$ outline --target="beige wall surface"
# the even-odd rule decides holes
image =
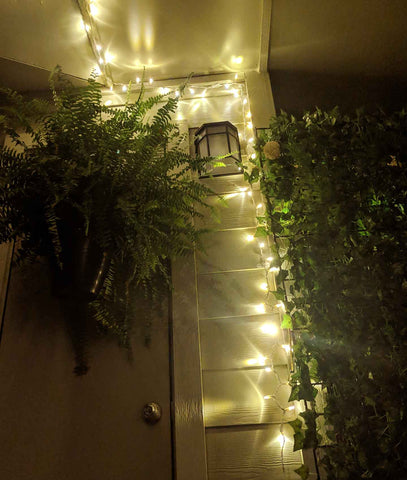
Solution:
[[[162,304],[164,313],[154,316],[150,327],[151,347],[145,346],[146,325],[142,306],[133,337],[133,360],[129,361],[127,352],[117,346],[116,342],[97,337],[89,325],[86,339],[90,369],[86,376],[77,377],[72,372],[75,362],[71,338],[73,329],[84,330],[80,308],[70,299],[61,300],[50,294],[50,283],[46,263],[13,270],[6,310],[2,342],[0,349],[0,478],[10,480],[102,480],[171,479],[170,392],[168,354],[168,321],[166,305]],[[156,400],[163,408],[162,420],[154,426],[147,425],[142,418],[143,404]]]

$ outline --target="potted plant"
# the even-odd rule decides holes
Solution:
[[[204,169],[206,160],[192,157],[181,148],[183,139],[172,119],[179,100],[176,96],[160,95],[146,98],[143,87],[135,102],[131,102],[129,92],[125,106],[118,108],[104,106],[101,88],[92,74],[85,86],[77,87],[62,80],[59,67],[50,78],[52,101],[26,101],[14,92],[3,90],[8,102],[0,121],[4,132],[12,138],[13,146],[0,149],[0,243],[17,239],[16,260],[47,256],[59,274],[59,291],[90,303],[91,310],[100,326],[117,334],[123,343],[128,343],[129,297],[136,285],[147,284],[158,272],[168,278],[167,261],[192,249],[199,241],[200,232],[192,221],[199,213],[210,190],[193,179],[194,172]],[[20,132],[28,134],[31,142],[26,142]]]

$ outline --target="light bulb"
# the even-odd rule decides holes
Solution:
[[[242,64],[243,60],[243,57],[241,56],[232,56],[231,60],[232,62],[233,63],[238,64]]]
[[[267,257],[266,260],[270,262],[273,260],[273,257],[269,256],[271,257]],[[262,204],[259,205],[262,206]],[[271,272],[271,269],[270,270]]]
[[[248,242],[250,242],[254,240],[254,235],[247,235],[246,239],[247,239]]]
[[[128,87],[125,85],[122,86],[122,91],[125,92],[126,92]]]
[[[98,61],[100,65],[101,63],[101,66],[104,62],[103,58],[101,56]]]
[[[260,289],[264,291],[267,291],[268,289],[268,284],[265,282],[260,284]]]
[[[97,51],[100,52],[102,50],[102,46],[98,44],[96,46]]]
[[[271,367],[267,367],[266,366],[265,371],[269,373],[270,371],[271,373],[272,369]]]
[[[259,313],[265,313],[266,310],[265,305],[266,304],[262,303],[257,305],[256,304],[255,308],[258,314]]]
[[[253,124],[251,121],[247,123],[247,125],[249,129],[253,129]]]
[[[283,309],[281,310],[285,311],[285,306],[283,302],[278,302],[275,306],[278,308]]]
[[[248,101],[247,98],[244,98],[243,101],[243,105],[246,105]]]
[[[236,73],[234,77],[235,80],[239,79],[238,78],[238,73]]]
[[[285,436],[282,434],[280,434],[279,439],[278,438],[280,445],[280,447],[283,448],[285,443]]]
[[[175,96],[178,97],[179,97],[180,93],[177,89],[175,92]]]
[[[246,117],[250,119],[252,116],[251,112],[248,112],[246,115]]]
[[[109,52],[106,52],[105,55],[105,61],[106,63],[110,63],[115,57],[116,56]]]
[[[151,85],[153,83],[153,79],[154,78],[150,77],[149,82]]]
[[[267,323],[263,325],[262,325],[260,329],[262,332],[262,333],[270,335],[277,335],[278,331],[278,327],[276,325],[268,323]]]
[[[290,349],[290,345],[286,344],[283,344],[282,347],[286,352],[287,354],[290,353],[291,347]]]
[[[255,207],[258,209],[262,208],[264,206],[262,205],[264,204],[260,203]]]
[[[113,85],[111,85],[109,89],[112,93],[113,91]]]
[[[279,267],[272,267],[268,270],[273,273],[278,273],[279,271]]]
[[[251,143],[255,142],[254,141],[254,138],[252,137],[250,138],[249,138],[248,142]]]
[[[225,89],[229,89],[230,88],[230,84],[228,83],[225,84]]]
[[[137,77],[136,80],[137,85],[139,82],[140,84],[140,80],[141,81],[139,77]]]
[[[91,3],[89,7],[90,13],[92,16],[96,16],[98,13],[98,9],[94,3]]]
[[[273,397],[270,395],[264,395],[263,398],[265,400],[271,399]]]
[[[251,154],[251,158],[254,159],[256,158],[256,153],[252,153],[254,154]]]
[[[192,88],[189,88],[190,93],[193,95],[195,92],[196,91]]]
[[[286,410],[291,411],[295,410],[295,406],[293,405],[292,405],[288,407],[287,406]]]
[[[88,32],[92,29],[91,28],[89,24],[85,24],[85,28],[86,32]]]
[[[263,242],[262,241],[259,245],[260,248],[264,248],[265,247],[265,243]]]
[[[106,106],[108,106],[112,104],[112,100],[107,100],[105,103]]]

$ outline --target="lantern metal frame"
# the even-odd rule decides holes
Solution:
[[[227,141],[228,151],[223,154],[228,156],[225,158],[233,158],[236,162],[241,162],[241,151],[238,130],[233,124],[227,121],[206,123],[199,127],[195,134],[195,151],[197,155],[200,155],[200,146],[202,142],[206,142],[206,145],[208,156],[211,156],[211,150],[210,139],[209,137],[222,135],[226,137]],[[235,172],[209,174],[211,176],[220,176],[238,174],[243,174],[238,170]],[[238,148],[237,153],[231,151],[231,140],[230,136],[234,138]],[[208,130],[214,127],[221,127],[224,126],[224,131],[218,131],[211,133]],[[210,176],[208,175],[201,175],[201,179]]]

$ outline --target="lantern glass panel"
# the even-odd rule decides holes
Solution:
[[[236,159],[239,159],[239,145],[238,141],[235,137],[230,135],[229,137],[230,143],[230,149],[233,155]]]
[[[199,142],[198,147],[198,153],[200,157],[206,157],[209,155],[207,142],[207,138],[205,137]]]
[[[209,140],[210,148],[210,155],[213,156],[224,155],[228,153],[229,152],[229,148],[227,138],[228,137],[224,134],[217,134],[213,135],[209,135],[208,140]]]

